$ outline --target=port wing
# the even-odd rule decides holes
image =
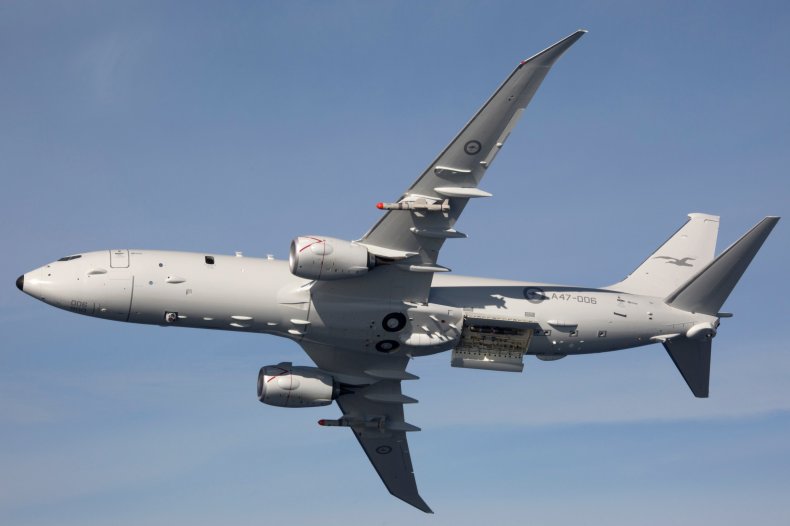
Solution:
[[[349,427],[386,487],[392,495],[427,513],[434,513],[418,493],[406,433],[421,430],[404,420],[404,404],[418,401],[402,394],[400,382],[418,378],[405,371],[408,357],[385,355],[376,356],[345,349],[306,342],[301,342],[302,347],[319,368],[333,375],[340,382],[341,390],[336,401],[344,416],[336,420],[320,420],[321,425]]]
[[[393,401],[371,401],[363,394],[349,394],[339,397],[337,402],[344,414],[344,418],[363,423],[349,426],[384,484],[392,495],[427,513],[433,513],[418,492],[406,435],[406,431],[419,431],[419,429],[406,423],[404,419],[403,404],[397,400],[401,395],[400,381],[389,380],[380,382],[375,387],[376,394],[383,396],[391,396]]]

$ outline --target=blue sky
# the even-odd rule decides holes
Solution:
[[[272,337],[115,324],[55,310],[15,290],[16,276],[69,253],[131,247],[285,256],[293,236],[316,233],[355,240],[377,219],[376,201],[397,198],[519,61],[581,27],[591,31],[557,62],[483,183],[495,197],[468,207],[458,226],[470,239],[448,242],[440,261],[456,273],[593,286],[618,282],[694,211],[721,214],[720,251],[764,216],[790,213],[790,45],[786,35],[790,14],[786,2],[555,2],[551,7],[515,2],[129,2],[3,2],[0,7],[0,234],[5,251],[0,270],[0,523],[18,525],[320,522],[324,524],[475,524],[486,522],[545,524],[789,524],[790,515],[790,356],[787,352],[789,237],[783,220],[725,305],[736,317],[724,321],[715,342],[710,400],[695,400],[660,346],[549,363],[528,359],[523,375],[452,369],[447,354],[416,360],[409,369],[423,378],[406,389],[422,402],[408,409],[408,420],[424,429],[409,438],[420,490],[437,515],[427,517],[389,496],[347,430],[318,428],[316,419],[338,415],[335,407],[296,411],[263,406],[254,396],[258,367],[283,360],[310,363],[295,344]]]

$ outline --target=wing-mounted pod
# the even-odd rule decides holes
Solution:
[[[323,280],[335,280],[352,278],[366,273],[375,265],[375,258],[366,247],[356,243],[324,236],[301,236],[294,239],[291,244],[289,258],[290,271],[295,275],[306,279]]]

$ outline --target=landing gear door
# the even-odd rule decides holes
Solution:
[[[118,250],[110,250],[110,266],[113,268],[129,268],[129,251],[117,249]]]

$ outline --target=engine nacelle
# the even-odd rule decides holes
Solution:
[[[281,407],[312,407],[323,406],[331,404],[337,393],[333,376],[312,367],[293,366],[289,361],[276,365],[265,366],[260,369],[258,379],[257,394],[260,401],[269,405]]]
[[[373,266],[374,258],[365,247],[348,241],[322,236],[301,236],[294,239],[291,244],[289,258],[289,263],[292,274],[304,278],[318,280],[334,280],[351,278],[365,273]]]

